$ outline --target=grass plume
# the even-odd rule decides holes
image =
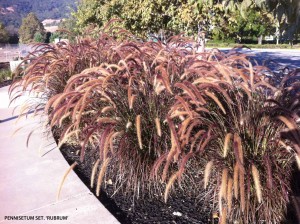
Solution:
[[[98,175],[97,184],[96,195],[99,196],[100,194],[100,190],[104,175],[105,175],[105,172],[110,161],[110,158],[106,158],[106,161],[105,159],[101,167],[100,171]]]
[[[259,172],[255,165],[252,164],[252,174],[255,186],[256,193],[258,202],[261,203],[262,201],[262,192],[261,188],[260,177]]]
[[[136,120],[136,129],[138,141],[140,149],[143,149],[142,138],[141,122],[141,115],[137,115]]]
[[[94,181],[96,173],[97,170],[100,162],[100,159],[98,159],[94,165],[92,170],[91,179],[90,187],[93,188],[94,186]]]
[[[224,144],[223,153],[223,157],[226,158],[228,152],[230,141],[232,137],[232,134],[231,133],[227,133],[225,137]]]
[[[204,189],[208,189],[207,188],[209,182],[209,180],[211,173],[211,172],[213,165],[213,161],[209,161],[206,165],[205,167],[204,176]]]
[[[57,200],[59,200],[62,188],[65,181],[68,175],[71,171],[72,170],[74,169],[77,164],[77,162],[74,162],[68,169],[65,173],[63,177],[59,186],[57,196]]]

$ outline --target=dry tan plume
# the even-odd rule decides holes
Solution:
[[[114,107],[110,106],[108,106],[104,107],[101,111],[101,113],[106,113],[110,111],[114,110]]]
[[[295,158],[299,171],[300,169],[300,158],[299,154],[295,153]]]
[[[221,183],[219,191],[219,210],[221,213],[222,216],[223,208],[222,199],[223,199],[227,200],[226,193],[227,193],[226,190],[227,185],[228,169],[226,168],[224,168],[222,172],[222,176]]]
[[[252,164],[252,174],[254,181],[255,187],[257,198],[259,203],[261,203],[262,199],[262,194],[260,180],[259,172],[254,164],[253,166]]]
[[[226,224],[227,214],[227,212],[226,209],[227,211],[226,207],[223,207],[221,212],[220,223],[221,224]]]
[[[132,106],[131,104],[132,102],[131,103],[132,99],[131,100],[132,96],[132,91],[130,87],[128,87],[127,94],[128,104],[130,109],[132,109],[131,105]]]
[[[283,122],[290,130],[291,132],[292,130],[292,134],[298,143],[299,145],[300,143],[300,137],[298,132],[294,130],[298,130],[298,128],[294,121],[293,120],[286,118],[288,117],[282,116],[278,116],[277,118]]]
[[[224,168],[222,172],[222,178],[220,190],[220,194],[221,198],[222,198],[226,200],[227,200],[227,196],[226,198],[227,193],[227,189],[228,175],[228,169],[226,168]]]
[[[97,119],[97,122],[100,123],[108,123],[115,124],[118,122],[116,120],[108,117],[101,117]]]
[[[231,133],[227,133],[225,137],[224,144],[223,153],[223,157],[226,158],[228,152],[230,140],[231,140],[232,135]]]
[[[244,163],[244,158],[243,151],[242,142],[240,136],[237,135],[237,139],[238,147],[239,158],[242,163],[243,165]]]
[[[138,140],[139,146],[141,150],[143,148],[142,143],[141,128],[141,115],[137,115],[136,120],[136,128]]]
[[[74,162],[68,169],[65,173],[63,177],[59,186],[57,195],[57,199],[58,201],[61,193],[62,187],[64,183],[66,178],[72,169],[74,169],[74,168],[77,164],[77,162]]]
[[[233,186],[233,179],[231,178],[228,179],[227,190],[227,199],[228,213],[230,214],[232,207],[232,198],[233,194],[232,190]]]
[[[136,95],[132,95],[130,99],[130,101],[129,108],[132,109],[133,107],[134,102],[136,98]]]
[[[213,165],[213,161],[209,161],[206,165],[204,173],[204,189],[206,189],[208,185],[208,183],[210,176]]]
[[[110,158],[106,158],[106,159],[103,163],[100,170],[97,181],[97,185],[96,194],[98,196],[100,195],[100,191],[101,185],[105,172],[110,161]]]
[[[234,167],[234,193],[235,199],[238,199],[239,187],[238,181],[239,173],[239,167],[237,162]]]
[[[92,170],[91,179],[90,187],[93,188],[94,184],[94,180],[96,172],[100,162],[100,159],[98,159],[94,165]]]
[[[105,139],[103,153],[103,160],[106,160],[109,150],[110,146],[110,140],[114,133],[115,132],[110,132],[109,134]]]
[[[205,94],[209,97],[217,104],[224,114],[226,114],[226,110],[224,108],[222,104],[216,96],[212,93],[208,91],[205,91]]]
[[[243,169],[244,159],[242,144],[242,143],[241,139],[239,135],[235,133],[234,136],[234,141],[237,145],[237,148],[238,158],[235,159],[241,163],[240,166],[241,164],[241,169]]]
[[[126,129],[128,129],[132,126],[132,122],[128,121],[126,125]]]
[[[297,126],[289,119],[284,116],[278,116],[277,118],[283,122],[290,130],[297,130]]]
[[[239,172],[239,183],[240,197],[240,201],[241,211],[244,212],[245,210],[245,192],[244,179],[244,175],[245,175],[243,170],[240,169]]]
[[[166,186],[165,192],[164,195],[164,200],[166,204],[168,198],[169,192],[173,184],[177,178],[179,173],[180,172],[177,172],[173,174],[169,180],[167,185]]]
[[[190,123],[191,119],[189,116],[188,118],[183,121],[182,124],[181,128],[179,130],[178,134],[182,136],[185,134],[187,128]]]
[[[158,136],[160,136],[160,138],[162,134],[161,129],[160,120],[157,116],[157,118],[155,118],[155,122]]]

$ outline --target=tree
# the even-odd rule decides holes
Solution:
[[[45,40],[43,36],[40,32],[36,32],[34,35],[34,41],[40,43],[44,42],[44,40]]]
[[[0,43],[4,43],[8,42],[9,39],[9,35],[3,24],[3,23],[0,22]]]
[[[77,12],[72,14],[76,19],[76,25],[80,32],[91,23],[96,24],[100,27],[112,18],[118,17],[122,19],[125,27],[134,33],[140,36],[145,36],[149,34],[157,33],[161,30],[169,30],[179,33],[177,32],[185,31],[190,34],[197,31],[198,21],[207,19],[201,12],[202,8],[201,4],[200,4],[196,3],[202,1],[188,1],[166,0],[146,0],[142,1],[136,0],[113,0],[109,1],[101,0],[103,1],[91,0],[83,0],[79,6]],[[193,8],[196,4],[200,7]],[[208,10],[209,6],[204,9]]]
[[[99,1],[95,0],[83,0],[78,7],[78,11],[72,15],[76,18],[76,25],[80,31],[90,24],[96,24],[100,27],[112,18],[118,17],[122,19],[125,28],[140,36],[146,36],[150,34],[157,34],[164,30],[172,31],[174,33],[184,32],[189,35],[195,35],[201,31],[213,34],[214,38],[221,39],[227,39],[258,38],[262,41],[262,36],[268,33],[272,27],[272,19],[264,7],[259,8],[253,0],[191,0],[187,1],[169,0],[146,0],[142,1],[136,0],[110,0],[112,1],[103,0]]]
[[[237,7],[236,9],[224,14],[220,17],[220,21],[217,24],[213,30],[213,35],[214,39],[222,40],[231,39],[240,42],[244,39],[253,40],[257,38],[260,45],[262,42],[262,36],[269,34],[275,30],[274,23],[271,15],[265,11],[261,10],[254,6],[250,6],[247,11],[241,11],[241,7]]]
[[[257,8],[257,12],[264,16],[266,15],[266,12],[273,14],[273,17],[271,18],[268,16],[272,26],[276,25],[278,37],[277,41],[279,40],[280,36],[282,36],[291,43],[294,38],[297,37],[300,31],[299,27],[300,27],[300,0],[223,0],[221,5],[227,6],[228,11],[236,10],[237,7],[241,14],[246,14],[249,10],[249,8],[253,7]],[[265,20],[261,22],[262,24]]]
[[[296,37],[299,32],[300,18],[300,0],[242,0],[242,6],[244,4],[243,11],[247,11],[247,5],[255,4],[255,5],[264,10],[267,10],[273,14],[276,21],[276,25],[277,31],[276,30],[277,38],[277,44],[281,35],[283,34],[284,38],[292,43],[292,40]],[[240,2],[240,0],[233,0],[236,2]],[[228,1],[233,1],[231,0],[225,0]]]
[[[20,42],[23,43],[28,43],[36,41],[35,38],[35,37],[39,37],[37,39],[42,42],[44,42],[46,37],[46,33],[43,25],[38,19],[34,13],[29,13],[26,17],[22,19],[22,24],[19,30],[19,34]]]
[[[75,19],[76,17],[76,28],[79,32],[81,31],[87,26],[92,23],[95,23],[99,25],[100,26],[102,26],[103,20],[104,19],[100,18],[102,14],[100,13],[99,12],[101,8],[101,3],[105,4],[104,3],[103,1],[91,0],[82,0],[79,4],[76,12],[73,12],[72,15]]]
[[[61,20],[58,26],[58,30],[56,31],[58,34],[60,38],[64,39],[68,39],[69,41],[73,41],[75,37],[78,33],[78,31],[76,28],[76,20],[71,14],[68,18],[64,19]]]
[[[69,18],[64,19],[63,18],[60,22],[58,26],[58,29],[61,30],[65,30],[72,33],[75,33],[76,19],[74,17],[70,16]]]
[[[282,34],[286,40],[289,40],[290,44],[292,44],[295,37],[299,33],[300,17],[300,1],[298,0],[268,0],[264,0],[265,4],[269,9],[273,11],[274,14],[277,21],[278,39],[279,39]]]

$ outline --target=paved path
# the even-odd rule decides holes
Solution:
[[[277,63],[279,63],[279,67],[283,67],[287,66],[291,68],[300,68],[300,50],[282,49],[253,49],[251,50],[244,49],[238,51],[246,54],[253,55],[252,57],[261,65],[265,62],[272,60]],[[220,49],[223,51],[227,52],[231,49],[225,48],[227,49]],[[276,68],[275,64],[272,64],[271,67],[273,69],[277,69]]]
[[[61,192],[60,200],[56,200],[59,183],[69,166],[57,148],[52,135],[46,136],[44,132],[40,127],[40,120],[29,115],[28,119],[22,119],[16,124],[16,117],[12,116],[13,109],[8,107],[9,100],[7,92],[8,87],[0,88],[0,156],[1,160],[0,165],[0,223],[17,224],[27,223],[44,224],[53,223],[57,224],[61,223],[66,224],[112,224],[119,223],[94,196],[73,171],[67,177]],[[12,216],[17,216],[24,219],[37,218],[41,218],[44,220],[26,221],[12,221]],[[26,146],[27,135],[34,129],[35,130],[30,139],[28,149]],[[67,217],[67,220],[46,220],[56,218],[60,218]],[[19,131],[12,135],[18,127],[24,127]]]
[[[255,54],[254,58],[261,64],[265,61],[268,60],[272,60],[278,63],[283,67],[288,66],[286,67],[295,68],[300,68],[300,50],[280,49],[254,49],[250,52]]]

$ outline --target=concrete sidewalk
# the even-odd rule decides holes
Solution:
[[[41,121],[39,118],[30,116],[26,119],[22,119],[16,124],[17,118],[12,115],[13,108],[8,108],[8,87],[0,88],[0,156],[1,160],[0,165],[0,223],[37,223],[45,224],[50,223],[83,224],[87,223],[92,224],[102,224],[119,223],[95,197],[81,181],[73,171],[67,176],[58,201],[56,199],[59,185],[64,174],[68,170],[69,166],[57,148],[52,135],[46,136],[44,132],[41,128]],[[35,130],[31,136],[28,148],[26,147],[26,143],[28,135],[33,130]],[[18,133],[13,134],[18,127],[23,127]],[[21,101],[27,99],[24,96]]]

